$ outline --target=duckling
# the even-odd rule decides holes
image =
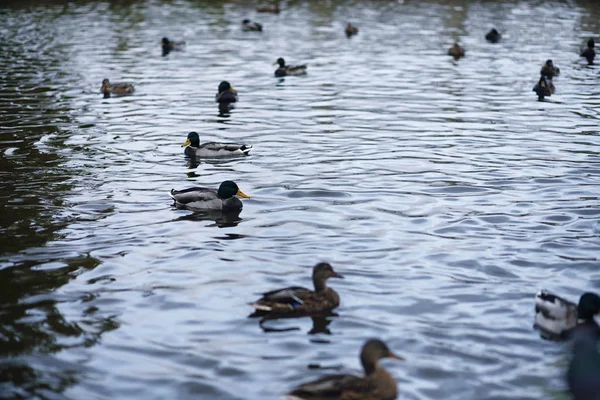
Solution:
[[[274,2],[274,6],[265,6],[257,8],[256,11],[262,13],[270,13],[279,14],[280,12],[279,4],[279,0],[275,0]]]
[[[581,56],[586,58],[588,62],[589,65],[592,65],[595,57],[595,53],[594,46],[595,48],[595,43],[593,38],[590,38],[587,43],[587,47],[581,54]]]
[[[233,103],[238,101],[237,91],[232,87],[228,81],[222,81],[218,87],[218,92],[215,97],[217,103]]]
[[[548,59],[541,69],[541,75],[545,76],[551,79],[552,77],[557,76],[558,76],[560,72],[559,68],[554,66],[552,59]]]
[[[251,304],[256,311],[249,317],[276,316],[282,317],[287,316],[302,316],[328,312],[337,307],[340,301],[339,295],[332,289],[327,287],[326,283],[327,279],[334,277],[343,279],[343,276],[335,272],[329,263],[319,263],[313,267],[312,279],[315,289],[314,291],[301,287],[294,286],[263,293],[262,297]]]
[[[273,65],[279,64],[279,68],[275,72],[275,77],[293,76],[302,75],[306,74],[306,70],[307,66],[305,65],[291,66],[286,65],[284,58],[279,58]]]
[[[392,400],[397,398],[397,384],[392,375],[379,365],[379,360],[383,358],[392,358],[400,360],[405,359],[392,353],[383,341],[376,339],[369,339],[363,345],[360,356],[361,363],[365,373],[364,377],[346,374],[327,375],[319,379],[299,385],[287,395],[290,400],[326,399],[331,400]]]
[[[534,86],[533,90],[538,96],[538,100],[543,100],[545,96],[550,97],[555,91],[555,87],[551,80],[547,80],[545,76],[542,75],[539,80],[537,84]]]
[[[118,95],[124,95],[129,94],[134,92],[134,85],[130,83],[123,83],[125,82],[111,84],[109,79],[103,79],[101,88],[100,92],[104,94],[104,98],[110,98],[111,94]]]
[[[167,37],[163,37],[161,41],[162,47],[162,52],[163,56],[166,56],[170,51],[174,51],[182,50],[185,45],[185,41],[170,41]]]
[[[262,32],[262,25],[256,22],[252,22],[248,19],[244,19],[242,22],[241,27],[242,25],[242,31],[257,31]]]
[[[235,196],[239,196],[243,198],[250,198],[246,194],[241,191],[236,183],[232,181],[224,181],[217,190],[201,187],[195,187],[177,191],[173,188],[168,195],[174,200],[176,206],[178,206],[193,210],[211,210],[234,211],[241,210],[243,206],[242,202]]]
[[[456,41],[453,46],[448,50],[448,55],[452,55],[455,60],[461,59],[460,58],[465,56],[465,52],[464,48],[459,45]]]
[[[186,140],[182,146],[183,147],[187,146],[184,151],[184,155],[191,157],[224,157],[248,155],[253,146],[227,143],[206,142],[200,145],[199,134],[196,132],[190,132],[188,135]]]
[[[492,28],[485,36],[486,40],[492,43],[497,43],[501,38],[501,34],[494,28]]]
[[[535,314],[534,327],[539,329],[543,333],[545,337],[556,338],[564,338],[568,333],[572,329],[579,324],[584,323],[590,323],[595,324],[593,316],[600,313],[600,296],[593,293],[584,293],[580,298],[578,305],[544,290],[536,294],[535,303]]]
[[[348,23],[345,29],[345,33],[348,38],[349,38],[354,35],[358,34],[358,28],[354,26],[350,23]]]

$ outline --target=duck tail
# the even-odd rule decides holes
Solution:
[[[175,196],[175,189],[171,189],[171,191],[167,194],[175,201],[176,201]]]
[[[240,147],[240,151],[245,155],[247,155],[250,151],[252,149],[252,145],[243,145]]]

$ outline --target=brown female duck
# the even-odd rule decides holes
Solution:
[[[336,400],[392,400],[397,398],[397,384],[392,375],[379,365],[379,359],[386,358],[404,359],[391,352],[385,343],[377,339],[370,339],[363,345],[360,356],[361,361],[365,374],[364,378],[348,374],[329,375],[314,381],[302,384],[294,389],[287,395],[289,400]]]
[[[448,55],[450,55],[456,60],[460,59],[460,58],[465,56],[465,52],[464,48],[459,45],[456,41],[453,46],[448,50]]]
[[[283,317],[292,316],[302,316],[322,313],[326,313],[337,307],[340,301],[339,295],[332,289],[326,286],[326,280],[333,277],[339,278],[343,278],[343,276],[335,272],[329,263],[319,263],[313,269],[312,277],[315,290],[313,291],[303,287],[290,287],[276,290],[264,293],[262,297],[250,305],[256,310],[250,317],[275,316],[279,316]]]
[[[133,93],[134,89],[134,85],[129,83],[110,83],[109,79],[103,79],[101,88],[100,92],[104,94],[104,98],[108,98],[111,97],[111,94],[120,95],[124,95],[128,94]]]
[[[550,79],[560,74],[560,69],[554,65],[552,60],[548,59],[542,67],[541,72],[540,70],[541,75],[545,76]]]
[[[348,38],[349,38],[354,35],[358,34],[359,29],[351,24],[352,23],[348,23],[345,29],[345,33]]]

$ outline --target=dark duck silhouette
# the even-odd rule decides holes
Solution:
[[[534,86],[533,91],[538,95],[538,100],[542,100],[546,97],[550,97],[555,91],[555,88],[551,80],[542,75],[539,80],[537,84]]]
[[[541,75],[545,76],[550,79],[554,77],[559,75],[560,71],[559,67],[554,66],[552,59],[548,59],[542,67],[541,72],[540,70]]]
[[[587,47],[581,54],[581,56],[586,58],[588,62],[589,65],[592,65],[595,57],[595,53],[594,46],[595,48],[595,43],[593,38],[590,38],[587,43]]]
[[[359,29],[351,24],[352,23],[348,23],[345,29],[345,33],[348,38],[349,38],[354,35],[358,34]]]
[[[244,19],[241,24],[242,30],[247,32],[250,31],[254,31],[261,32],[262,30],[262,25],[256,22],[252,22],[248,19]]]
[[[238,95],[236,90],[232,87],[228,81],[222,81],[218,87],[218,92],[215,97],[216,103],[233,103],[238,101]]]
[[[456,41],[453,46],[448,50],[448,55],[450,55],[456,60],[460,59],[460,58],[465,56],[465,52],[464,48],[459,45]]]
[[[302,65],[294,66],[286,65],[284,58],[278,58],[274,65],[278,64],[279,66],[275,73],[275,77],[279,77],[292,76],[302,75],[306,74],[307,65]]]
[[[169,52],[176,50],[176,51],[181,50],[182,50],[185,45],[185,41],[172,41],[167,38],[168,37],[163,37],[161,41],[162,49],[162,55],[165,56],[169,54]]]
[[[490,42],[493,43],[497,43],[501,38],[501,34],[494,28],[493,28],[485,35],[485,39]]]

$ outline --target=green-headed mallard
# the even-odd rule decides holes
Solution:
[[[126,83],[122,82],[118,83],[110,83],[109,79],[103,79],[101,88],[100,92],[104,94],[104,98],[108,98],[111,97],[111,94],[118,95],[124,95],[129,94],[134,92],[134,85],[130,83]]]
[[[274,0],[273,5],[274,6],[268,6],[258,7],[255,11],[262,13],[271,13],[278,14],[280,13],[279,0]]]
[[[490,42],[493,43],[497,43],[501,38],[501,34],[494,28],[493,28],[485,35],[485,39]]]
[[[600,296],[593,293],[584,293],[580,298],[579,305],[543,290],[536,294],[535,303],[535,314],[534,327],[539,329],[546,337],[553,338],[563,338],[567,335],[569,330],[582,323],[593,321],[594,315],[600,314]]]
[[[538,100],[542,100],[546,97],[550,97],[555,91],[555,87],[552,82],[552,80],[547,80],[543,74],[537,83],[534,87],[532,91],[536,93],[538,97]]]
[[[271,291],[264,293],[261,298],[251,304],[256,311],[251,317],[270,316],[302,316],[329,312],[338,306],[340,301],[339,296],[333,289],[327,287],[326,283],[327,279],[334,277],[339,278],[343,278],[343,276],[335,272],[329,263],[319,263],[313,267],[312,278],[315,290],[313,291],[303,287],[299,287],[295,286]]]
[[[354,26],[350,23],[348,23],[345,29],[345,33],[348,38],[354,35],[358,34],[358,28]]]
[[[307,66],[305,65],[291,66],[286,65],[284,58],[278,58],[276,62],[273,65],[279,64],[279,68],[274,73],[276,77],[293,76],[298,75],[302,75],[306,74],[306,70]]]
[[[162,47],[162,52],[163,56],[167,55],[170,52],[175,50],[175,51],[183,49],[185,45],[185,41],[174,41],[170,40],[166,37],[163,37],[161,41]]]
[[[448,50],[448,55],[450,55],[456,60],[460,59],[460,58],[465,56],[465,52],[464,48],[459,45],[456,41],[453,46]]]
[[[595,42],[593,38],[590,38],[587,43],[587,47],[581,54],[581,56],[586,58],[588,62],[589,65],[592,65],[595,57],[595,52],[594,48],[595,46]]]
[[[262,32],[262,25],[256,22],[252,22],[248,19],[244,19],[242,22],[241,27],[242,27],[242,31],[248,32],[249,31],[253,31]]]
[[[239,196],[245,198],[250,198],[241,191],[235,182],[231,181],[224,181],[217,190],[201,187],[190,188],[179,191],[172,189],[169,194],[171,198],[175,201],[175,205],[194,210],[213,210],[232,211],[241,210],[243,206],[242,202],[235,196]]]
[[[390,351],[388,347],[383,341],[376,339],[371,339],[366,341],[361,350],[360,358],[365,373],[364,377],[347,374],[328,375],[316,380],[302,384],[294,389],[287,395],[289,399],[301,399],[306,400],[310,399],[331,400],[337,399],[342,400],[392,400],[397,398],[397,384],[392,375],[379,365],[379,359],[386,358],[403,359]]]
[[[541,75],[546,76],[546,77],[551,79],[555,76],[558,76],[560,72],[560,69],[554,65],[552,60],[548,59],[542,67],[541,72],[540,70]]]
[[[226,157],[247,155],[252,148],[252,145],[243,145],[227,143],[207,142],[200,145],[199,133],[195,132],[190,132],[187,136],[187,138],[182,147],[187,146],[184,151],[185,155],[192,157]]]
[[[218,87],[218,92],[215,97],[216,103],[233,103],[238,101],[237,91],[232,87],[228,81],[222,81]]]

